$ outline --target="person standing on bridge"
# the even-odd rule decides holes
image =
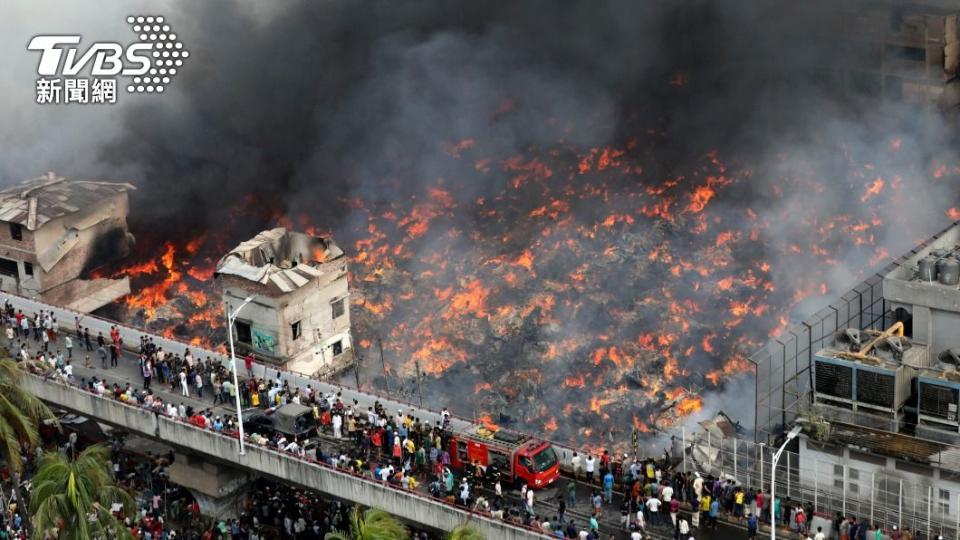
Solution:
[[[586,480],[587,483],[592,485],[595,468],[595,460],[592,455],[588,453],[585,460]]]
[[[107,362],[107,352],[102,344],[97,349],[97,353],[100,359],[102,369],[108,369]]]
[[[143,378],[143,390],[150,390],[150,385],[153,373],[153,369],[152,362],[149,358],[141,359],[140,365]]]
[[[333,436],[337,439],[342,439],[342,424],[343,420],[341,415],[338,413],[333,415],[331,420],[332,422]],[[397,442],[399,443],[399,439]]]
[[[244,364],[249,378],[253,378],[253,363],[255,358],[252,352],[244,357]]]
[[[181,391],[181,395],[185,397],[189,397],[188,381],[187,374],[185,369],[181,369],[178,377]]]
[[[64,339],[64,344],[67,351],[67,358],[72,359],[73,342],[70,336],[66,335]]]
[[[614,479],[614,475],[611,469],[607,468],[605,473],[603,477],[603,481],[604,501],[608,504],[612,504],[612,498]]]

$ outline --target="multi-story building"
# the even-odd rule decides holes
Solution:
[[[221,286],[223,301],[227,310],[233,311],[248,297],[254,298],[238,315],[234,329],[236,341],[241,349],[251,351],[260,359],[292,371],[309,375],[333,373],[352,364],[347,260],[342,250],[330,239],[277,228],[262,232],[234,248],[219,261],[215,275]]]
[[[730,463],[755,486],[770,480],[770,458],[783,433],[798,423],[806,427],[777,465],[778,493],[815,506],[817,510],[831,515],[838,511],[871,521],[889,531],[893,525],[952,538],[960,533],[960,224],[954,224],[869,278],[813,316],[788,329],[751,357],[757,376],[755,442],[743,441],[732,457],[719,451],[714,461],[730,469]]]
[[[135,188],[130,184],[93,181],[71,181],[50,173],[45,176],[26,181],[0,191],[0,289],[83,312],[90,312],[130,292],[129,279],[80,279],[81,275],[113,259],[127,256],[133,238],[127,230],[128,191]]]

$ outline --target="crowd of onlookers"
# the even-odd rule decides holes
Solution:
[[[325,394],[309,385],[296,387],[278,373],[276,380],[252,376],[253,356],[241,359],[247,375],[235,387],[230,374],[218,360],[196,358],[187,347],[182,355],[156,346],[151,337],[142,337],[136,351],[143,385],[108,383],[101,377],[75,378],[71,363],[82,354],[85,366],[95,366],[89,356],[94,353],[102,370],[116,366],[125,346],[116,326],[106,335],[92,336],[77,318],[72,335],[57,336],[57,320],[49,313],[41,312],[28,317],[5,302],[7,347],[35,370],[79,386],[88,391],[134,405],[214,431],[237,436],[235,415],[215,412],[216,404],[233,404],[238,396],[243,408],[275,410],[290,403],[310,408],[316,431],[326,438],[302,436],[275,430],[262,431],[247,426],[246,441],[334,466],[402,489],[427,491],[434,496],[523,526],[539,528],[558,538],[599,538],[599,522],[605,512],[619,514],[619,524],[634,538],[641,538],[649,528],[672,529],[674,538],[690,539],[700,530],[717,527],[719,516],[727,516],[746,528],[749,536],[755,536],[760,524],[769,523],[771,511],[779,524],[791,528],[803,538],[818,540],[827,532],[809,530],[814,508],[787,499],[770,501],[762,489],[745,488],[730,480],[675,471],[667,453],[660,459],[615,459],[607,452],[579,455],[575,452],[567,465],[577,478],[593,488],[583,502],[574,482],[562,482],[547,514],[534,504],[537,494],[523,485],[518,497],[504,497],[500,480],[478,463],[458,472],[451,466],[447,430],[450,413],[444,408],[438,422],[423,421],[411,411],[387,411],[379,401],[363,410],[356,400],[345,400],[340,393]],[[831,525],[835,537],[863,540],[871,527],[862,520],[837,518]],[[155,394],[155,384],[168,385],[172,394],[211,400],[212,406],[199,408]],[[571,520],[570,511],[585,504],[587,519]],[[909,531],[890,531],[896,540],[913,538]],[[681,517],[680,507],[691,510],[689,519]],[[304,517],[307,526],[312,529],[315,519]],[[615,504],[614,491],[625,494]]]

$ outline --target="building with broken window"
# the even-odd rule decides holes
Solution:
[[[90,312],[130,293],[129,279],[79,279],[81,275],[107,262],[127,255],[133,240],[127,229],[128,191],[135,189],[131,184],[94,181],[72,181],[50,173],[45,176],[26,181],[0,191],[0,290],[17,294],[83,312]]]
[[[254,299],[238,314],[234,330],[239,350],[251,351],[260,359],[288,370],[310,375],[322,375],[339,371],[352,363],[347,262],[344,252],[331,240],[281,228],[262,232],[228,252],[218,263],[215,276],[221,287],[223,301],[227,310],[234,311],[248,296]]]

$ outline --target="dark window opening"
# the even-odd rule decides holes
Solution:
[[[343,341],[338,341],[332,344],[332,351],[334,356],[338,356],[343,353],[342,342]]]
[[[335,319],[343,315],[345,311],[345,304],[344,299],[340,299],[332,303],[332,318]]]
[[[20,277],[19,276],[17,262],[12,260],[0,258],[0,275],[4,275],[16,278]]]
[[[25,275],[29,276],[33,276],[34,275],[33,264],[29,262],[24,262],[24,271]]]
[[[11,236],[13,240],[20,241],[22,240],[22,226],[17,223],[9,223],[10,231]]]
[[[249,323],[241,321],[236,321],[235,323],[237,335],[237,341],[243,343],[248,344],[252,344],[251,327]]]
[[[291,329],[292,339],[295,340],[299,339],[302,333],[301,328],[301,321],[297,321],[290,325]]]

